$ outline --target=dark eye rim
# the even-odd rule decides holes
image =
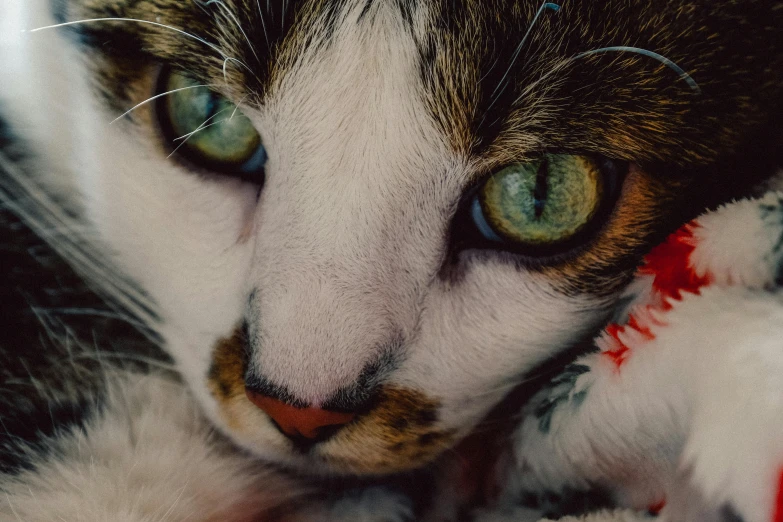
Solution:
[[[494,251],[512,255],[514,259],[528,267],[542,267],[564,262],[586,249],[606,225],[618,202],[622,187],[630,165],[627,161],[617,160],[596,154],[558,151],[557,154],[571,154],[590,158],[598,166],[603,185],[603,196],[598,209],[588,223],[572,237],[556,243],[536,246],[508,241],[498,242],[485,238],[474,223],[471,214],[471,206],[474,199],[489,178],[504,167],[483,178],[464,193],[459,203],[449,232],[450,258],[455,260],[464,251]]]
[[[254,184],[260,187],[265,183],[265,170],[264,166],[254,171],[242,170],[242,166],[247,164],[250,160],[240,164],[217,161],[202,154],[196,149],[186,144],[178,149],[178,144],[174,140],[180,136],[175,130],[173,124],[168,116],[168,108],[170,101],[170,96],[161,96],[154,101],[154,111],[161,142],[166,153],[189,170],[202,174],[208,177],[217,176],[223,178],[227,177]],[[173,73],[191,76],[187,71],[167,65],[162,65],[159,70],[154,85],[154,96],[168,91],[167,83]],[[263,141],[259,147],[264,148]]]

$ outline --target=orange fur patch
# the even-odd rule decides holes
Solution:
[[[210,390],[220,405],[222,414],[230,427],[239,428],[242,424],[238,418],[243,413],[236,410],[236,402],[247,402],[249,407],[256,408],[246,399],[244,377],[247,363],[241,329],[238,328],[231,337],[220,340],[214,349],[211,366],[208,375],[208,383]]]
[[[418,391],[391,386],[381,389],[375,408],[338,433],[336,437],[324,444],[322,455],[328,461],[353,472],[370,473],[390,473],[418,467],[434,459],[454,442],[454,432],[439,429],[437,425],[437,414],[439,402]]]

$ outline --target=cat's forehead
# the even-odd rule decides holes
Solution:
[[[62,0],[61,21],[98,18],[132,18],[146,23],[90,23],[77,26],[80,33],[104,53],[114,53],[126,69],[132,54],[179,66],[216,84],[222,82],[238,93],[252,91],[262,97],[304,57],[315,60],[338,39],[354,31],[374,32],[394,45],[389,26],[397,37],[415,41],[417,69],[408,80],[420,84],[432,116],[458,152],[483,158],[489,169],[538,150],[580,150],[635,161],[685,165],[710,162],[739,143],[738,136],[764,118],[765,87],[776,82],[781,43],[767,41],[783,12],[773,0],[739,5],[728,2],[697,3],[674,0],[640,2],[572,0],[544,3],[534,0],[158,0]],[[758,48],[771,48],[775,52],[759,53]]]
[[[295,150],[330,149],[330,139],[348,140],[345,134],[351,113],[362,108],[352,97],[356,92],[390,88],[377,77],[356,75],[346,82],[346,68],[375,60],[385,76],[404,88],[393,88],[396,97],[416,96],[416,121],[438,135],[408,133],[399,143],[412,147],[420,136],[447,144],[439,165],[458,164],[471,170],[465,177],[481,179],[499,168],[543,152],[600,155],[639,164],[648,177],[629,205],[617,212],[620,238],[601,241],[570,268],[569,280],[577,287],[590,287],[591,277],[613,277],[620,265],[631,267],[651,224],[694,186],[717,191],[716,178],[725,186],[735,173],[717,175],[711,170],[693,171],[693,167],[721,167],[719,160],[741,148],[777,104],[777,89],[783,68],[783,13],[777,0],[749,3],[673,0],[564,0],[554,3],[521,0],[61,0],[58,18],[76,32],[90,53],[97,86],[116,115],[150,97],[150,84],[140,81],[162,65],[183,70],[238,102],[263,108],[270,98],[299,109],[299,114],[319,110],[326,99],[338,112],[322,124],[312,117],[308,133],[296,122],[282,122],[302,140]],[[407,115],[398,104],[376,104],[372,119],[393,122],[397,137],[408,131],[399,121]],[[355,167],[368,158],[392,172],[387,152],[368,155],[347,148],[341,156]],[[406,175],[438,183],[438,177],[454,177],[454,169],[417,169],[411,161]],[[433,196],[438,205],[452,206],[461,194],[449,188]],[[389,139],[381,132],[361,138],[374,141],[369,149],[383,152]],[[688,175],[672,180],[657,173],[676,169]],[[335,49],[340,49],[340,60],[326,60]],[[303,99],[302,88],[316,94]]]

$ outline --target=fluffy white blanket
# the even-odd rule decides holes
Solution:
[[[783,280],[783,193],[770,192],[760,199],[738,201],[708,213],[686,225],[649,254],[629,292],[630,302],[596,340],[596,351],[573,362],[527,405],[499,483],[507,484],[499,497],[499,507],[478,517],[483,522],[506,520],[525,522],[570,515],[561,520],[590,522],[663,521],[783,522]],[[590,497],[611,508],[591,512]]]

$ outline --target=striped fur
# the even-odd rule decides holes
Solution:
[[[27,28],[64,26],[25,33],[0,52],[0,70],[10,78],[0,89],[6,119],[25,142],[31,157],[6,159],[5,184],[27,194],[15,212],[92,286],[85,300],[109,298],[124,319],[141,322],[148,339],[87,318],[87,333],[106,330],[105,349],[171,361],[206,418],[245,452],[310,475],[384,475],[416,469],[438,461],[538,367],[582,342],[606,319],[644,252],[672,229],[709,206],[746,193],[778,166],[780,80],[783,51],[783,5],[778,1],[728,2],[564,0],[534,20],[542,3],[530,0],[9,0]],[[485,178],[506,164],[527,160],[543,152],[602,155],[628,166],[613,210],[584,244],[563,256],[532,261],[507,251],[459,247],[465,198]],[[261,134],[269,156],[263,188],[214,176],[178,159],[161,137],[153,96],[161,68],[181,69],[239,105]],[[18,355],[39,324],[33,321],[0,351],[22,364],[6,367],[29,388],[48,390],[26,406],[15,388],[8,403],[35,418],[46,404],[65,404],[67,417],[110,389],[97,362],[73,370],[59,364],[64,348],[42,346]],[[359,420],[303,454],[243,394],[247,382],[294,405],[361,409]],[[616,48],[651,50],[677,64],[697,87],[651,56]],[[98,307],[67,293],[69,308]],[[6,303],[15,313],[27,307],[18,297]],[[58,261],[51,273],[71,270]],[[8,283],[21,288],[28,276]],[[69,233],[48,233],[65,225]]]

